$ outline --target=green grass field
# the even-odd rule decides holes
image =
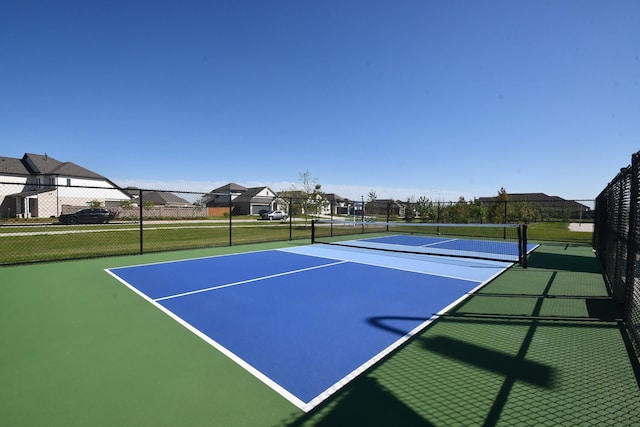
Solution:
[[[238,221],[232,224],[231,237],[229,231],[229,223],[223,220],[216,222],[191,221],[185,222],[148,222],[144,224],[141,240],[140,225],[135,223],[123,224],[63,226],[59,225],[45,224],[16,226],[12,223],[6,223],[0,226],[0,264],[12,264],[134,254],[174,250],[226,246],[242,244],[307,239],[311,238],[310,220],[298,219],[292,224],[285,222],[271,222],[252,220]],[[558,223],[548,222],[529,225],[529,241],[554,241],[591,244],[592,233],[569,231],[568,223]]]

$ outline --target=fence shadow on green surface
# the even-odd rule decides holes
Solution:
[[[534,251],[528,257],[528,267],[552,270],[603,274],[602,267],[599,260],[591,254],[587,255],[579,255],[574,253],[566,252],[568,245],[555,245],[556,252],[550,252]]]
[[[308,414],[293,418],[284,425],[293,426],[320,425],[367,425],[371,426],[404,425],[425,426],[469,422],[460,412],[467,412],[475,417],[472,425],[495,426],[514,416],[513,401],[524,401],[520,415],[531,416],[522,387],[530,386],[536,398],[546,400],[558,414],[576,418],[576,425],[597,418],[592,406],[576,404],[576,398],[589,402],[594,391],[583,386],[585,372],[574,366],[587,366],[590,370],[607,372],[607,366],[591,367],[590,359],[603,360],[613,347],[627,352],[623,358],[628,358],[634,378],[623,385],[611,380],[602,382],[610,385],[612,392],[627,395],[630,382],[634,391],[640,382],[640,367],[621,315],[620,307],[603,288],[602,295],[553,295],[552,288],[556,285],[563,286],[571,273],[590,273],[598,276],[602,274],[600,263],[588,250],[567,250],[568,246],[557,245],[548,251],[535,252],[530,259],[530,266],[548,273],[535,275],[546,281],[539,283],[537,294],[476,294],[434,322],[430,327],[413,338]],[[367,320],[371,325],[401,336],[409,332],[396,325],[403,320],[428,320],[393,316],[379,316]],[[567,347],[562,337],[583,336],[587,347],[592,349],[582,356],[579,362],[565,363],[573,349]],[[438,395],[451,392],[473,408],[460,411],[459,404],[437,399]],[[611,414],[599,415],[604,421],[628,415],[617,406]],[[548,302],[564,316],[554,317],[542,308]],[[494,334],[509,336],[508,344],[489,341]],[[544,344],[549,336],[560,337],[558,347]],[[467,335],[459,331],[466,330],[490,332],[485,339],[474,333]],[[478,377],[494,377],[493,382],[480,385]],[[513,277],[516,282],[528,270],[518,270]],[[456,369],[444,375],[440,373],[443,366]],[[514,310],[514,302],[518,299],[527,303]],[[486,304],[487,297],[495,299],[496,303]],[[394,378],[384,377],[387,371],[394,373]],[[588,372],[596,378],[602,378],[598,372]],[[435,359],[444,361],[442,365],[432,364]],[[608,386],[594,383],[594,389]],[[520,293],[521,288],[519,284],[512,289]],[[416,367],[422,366],[423,371],[415,371]],[[454,333],[442,333],[443,328]],[[583,412],[574,414],[577,407]],[[547,413],[551,409],[541,406]],[[460,381],[453,378],[465,377]]]
[[[286,421],[284,424],[290,427],[300,427],[309,425],[330,427],[339,426],[356,426],[360,425],[369,427],[384,426],[405,426],[428,427],[435,426],[413,410],[382,385],[374,378],[367,376],[363,376],[353,381],[348,387],[338,393],[335,399],[328,403],[320,405],[312,412],[294,420]]]

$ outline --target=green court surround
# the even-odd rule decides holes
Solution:
[[[531,256],[528,270],[516,265],[307,415],[303,413],[254,377],[104,272],[104,268],[290,245],[294,243],[259,245],[6,267],[0,270],[0,424],[10,426],[310,426],[314,425],[423,426],[640,425],[640,391],[637,380],[638,361],[631,350],[617,306],[610,297],[599,264],[590,246],[544,244]]]

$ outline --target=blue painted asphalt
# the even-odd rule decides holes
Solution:
[[[351,375],[379,358],[381,353],[400,344],[405,334],[427,323],[432,316],[488,281],[507,267],[508,263],[452,260],[440,257],[410,256],[386,256],[358,251],[326,248],[319,246],[257,252],[114,269],[109,271],[122,281],[235,356],[294,397],[293,402],[306,411]],[[392,318],[381,328],[374,319]]]

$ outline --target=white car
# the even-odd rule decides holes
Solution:
[[[287,218],[288,216],[284,211],[280,210],[277,210],[273,211],[267,212],[266,219],[271,220],[283,220]]]

